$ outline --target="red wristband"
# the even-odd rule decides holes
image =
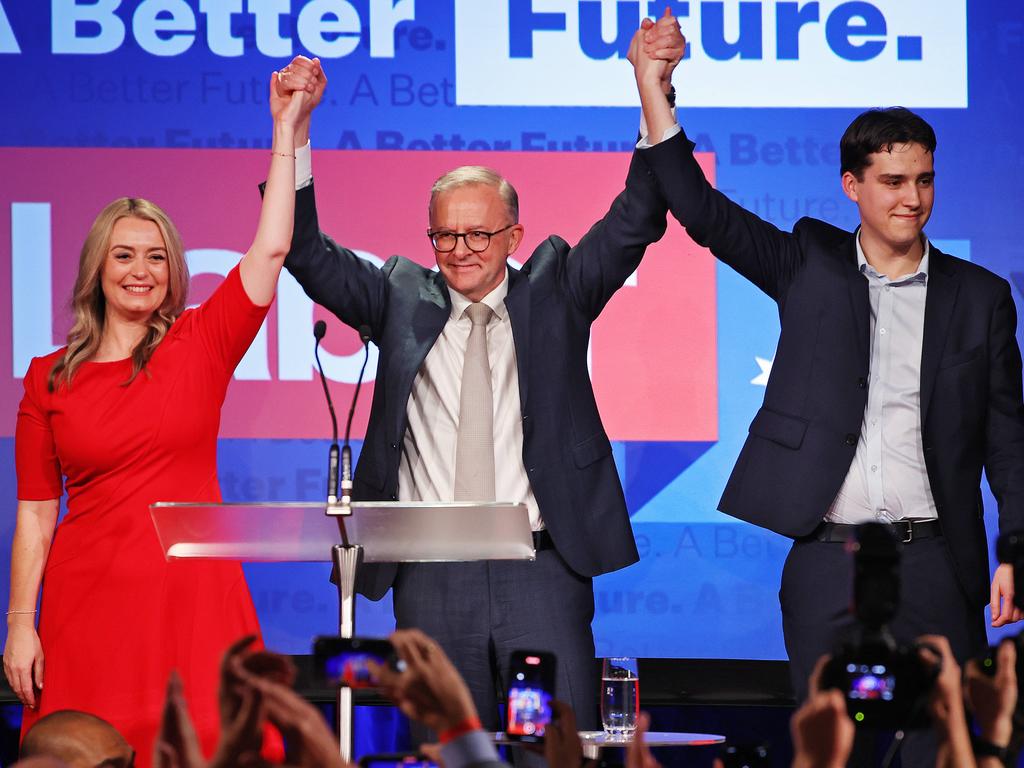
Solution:
[[[438,737],[441,744],[446,744],[470,732],[478,730],[482,730],[482,724],[478,716],[474,715],[463,720],[452,727],[438,734]]]

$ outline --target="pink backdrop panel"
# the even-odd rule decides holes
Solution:
[[[49,204],[50,232],[37,233],[53,252],[50,294],[30,297],[35,313],[53,313],[52,345],[61,344],[70,324],[67,308],[82,240],[97,212],[109,201],[123,194],[150,198],[163,207],[180,228],[187,249],[222,249],[242,254],[249,245],[259,211],[257,185],[266,171],[265,150],[0,149],[5,184],[0,191],[0,315],[9,320],[0,325],[0,434],[12,436],[23,371],[14,371],[13,340],[16,333],[27,339],[33,331],[12,317],[12,206],[17,203]],[[615,440],[708,441],[717,439],[715,264],[711,256],[693,243],[673,220],[664,239],[650,248],[636,276],[614,297],[593,329],[592,370],[598,400],[610,437]],[[505,174],[519,191],[526,239],[517,256],[524,258],[552,232],[574,243],[605,211],[624,181],[630,156],[618,153],[502,153],[319,151],[313,157],[321,227],[344,245],[386,259],[396,252],[426,265],[434,262],[426,236],[428,191],[434,178],[462,163],[490,165]],[[266,346],[270,380],[233,382],[223,414],[221,436],[252,438],[322,438],[329,427],[317,380],[279,381],[277,363],[277,308],[268,317]],[[301,322],[310,332],[286,344],[311,345],[314,319],[327,319],[330,327],[324,348],[338,356],[358,351],[358,337],[319,307]],[[192,301],[203,299],[218,281],[207,274],[193,277]],[[363,393],[352,431],[362,436],[370,403],[369,391]],[[331,391],[341,410],[346,410],[353,386],[334,381]],[[713,182],[713,155],[700,155],[700,164]],[[38,255],[21,253],[19,267],[31,270]],[[49,352],[43,340],[33,354]]]

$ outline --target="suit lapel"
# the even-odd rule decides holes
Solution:
[[[443,277],[439,272],[435,272],[420,286],[419,298],[413,311],[411,333],[401,335],[401,347],[396,358],[400,363],[400,375],[396,382],[396,388],[387,399],[388,403],[396,404],[390,416],[391,435],[400,437],[404,432],[407,405],[415,376],[442,331],[451,311],[450,298]]]
[[[504,302],[508,312],[515,346],[521,410],[523,414],[527,413],[526,406],[528,394],[528,368],[530,341],[530,314],[531,286],[527,275],[509,266],[509,290]]]
[[[937,373],[954,309],[959,287],[953,267],[952,260],[932,246],[930,251],[921,361],[920,380],[921,410],[922,426],[927,415]]]
[[[870,361],[870,303],[868,281],[858,268],[856,245],[856,234],[852,234],[844,247],[846,260],[850,267],[845,271],[847,279],[855,330],[858,356],[864,370],[868,369]]]

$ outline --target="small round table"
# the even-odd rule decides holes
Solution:
[[[675,732],[647,732],[643,740],[650,747],[674,747],[703,746],[725,743],[725,736],[716,734]],[[584,758],[593,759],[599,758],[601,749],[627,747],[630,740],[619,737],[610,737],[603,731],[580,731],[579,735],[582,742]],[[504,732],[493,733],[495,743],[501,745],[520,745],[520,742],[509,739]]]

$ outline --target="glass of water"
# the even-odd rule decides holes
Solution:
[[[617,739],[628,740],[636,729],[637,717],[639,709],[639,684],[637,659],[627,657],[615,657],[603,659],[601,705],[601,713],[604,730],[607,736]]]

